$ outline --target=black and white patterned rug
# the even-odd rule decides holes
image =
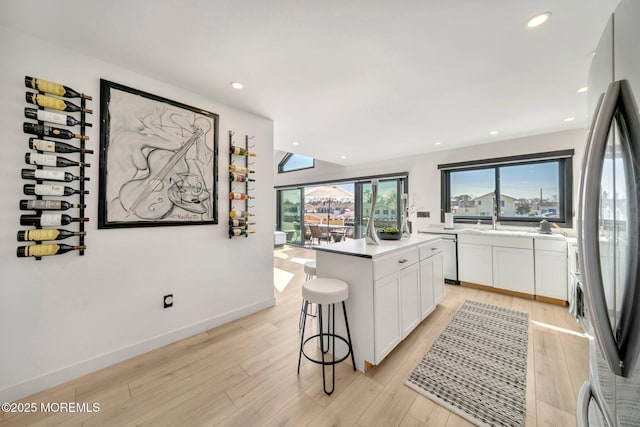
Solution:
[[[528,344],[528,315],[522,312],[474,301],[467,300],[460,308],[405,383],[410,387],[444,407],[479,426],[524,426],[526,415],[526,379]]]

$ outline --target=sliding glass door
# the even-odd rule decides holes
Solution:
[[[378,230],[388,227],[396,227],[400,229],[402,218],[402,213],[401,196],[405,191],[405,179],[392,179],[390,180],[384,180],[379,182],[375,208],[374,213],[374,228]],[[359,214],[360,222],[357,228],[359,232],[358,237],[363,237],[371,214],[372,196],[372,190],[371,181],[360,183],[361,198],[360,215]]]
[[[363,237],[371,212],[372,196],[371,177],[354,180],[325,183],[309,184],[296,188],[285,188],[277,190],[278,221],[277,228],[287,234],[287,243],[305,245],[311,241],[309,225],[318,225],[327,229],[331,235],[331,240],[338,241]],[[407,192],[407,176],[380,179],[374,215],[374,225],[377,230],[387,227],[400,227],[402,219],[402,194]]]
[[[303,245],[304,232],[301,232],[303,219],[301,214],[302,198],[302,189],[287,189],[278,191],[278,206],[279,230],[286,232],[286,243]]]

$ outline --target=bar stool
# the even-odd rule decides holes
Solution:
[[[304,335],[307,315],[305,310],[303,318],[298,367],[299,375],[302,354],[311,362],[322,365],[323,381],[324,392],[329,396],[333,393],[335,386],[335,365],[345,360],[351,356],[354,372],[356,369],[355,360],[352,347],[345,303],[348,296],[348,284],[341,280],[330,278],[315,278],[304,283],[302,289],[302,296],[306,304],[313,303],[317,305],[318,333],[305,339]],[[335,333],[335,306],[338,302],[342,304],[347,335],[347,339]],[[306,343],[316,338],[320,339],[320,346],[321,360],[315,359],[306,354],[304,347]],[[344,356],[336,360],[336,338],[347,345],[348,351]],[[329,364],[332,368],[332,376],[331,389],[327,391],[327,385],[325,369]],[[323,328],[323,314],[322,305],[327,305],[328,322],[326,334]],[[332,348],[332,360],[324,357]],[[326,337],[327,344],[325,349],[324,341]]]
[[[308,281],[316,276],[316,260],[308,261],[304,264],[304,271],[306,275],[306,281]],[[316,317],[317,315],[306,311],[309,309],[309,304],[303,299],[300,313],[299,324],[299,330],[302,330],[303,318],[305,314],[312,317]],[[316,312],[317,314],[317,306],[316,308]]]

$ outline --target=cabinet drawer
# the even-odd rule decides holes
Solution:
[[[427,244],[419,247],[419,260],[423,260],[432,256],[441,251],[442,251],[442,241],[438,239],[438,241]]]
[[[564,239],[560,240],[546,239],[535,239],[535,250],[544,250],[551,251],[567,253],[567,243]]]
[[[401,251],[374,261],[373,266],[373,271],[374,279],[378,279],[393,273],[418,262],[418,248],[413,248]]]
[[[533,249],[533,238],[529,237],[515,236],[496,236],[492,241],[492,245],[496,247],[516,248],[523,249]]]

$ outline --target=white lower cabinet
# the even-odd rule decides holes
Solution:
[[[441,301],[444,296],[444,258],[443,254],[436,254],[433,258],[433,282],[434,304],[434,308]]]
[[[420,313],[421,320],[427,317],[435,308],[434,289],[434,263],[432,257],[424,260],[420,261],[420,307],[421,315]]]
[[[419,264],[415,263],[399,272],[400,304],[401,309],[400,312],[402,335],[403,339],[419,324],[421,319],[420,312],[420,298],[419,294],[420,278]]]
[[[540,239],[535,239],[535,293],[540,296],[557,299],[563,301],[567,301],[568,297],[567,292],[567,247],[566,242],[547,241]]]
[[[464,243],[459,243],[459,280],[489,286],[493,286],[492,253],[492,246],[488,244]]]
[[[373,265],[374,277],[374,299],[375,347],[375,363],[379,363],[392,349],[416,327],[420,321],[419,294],[419,278],[418,249],[416,248],[374,261]]]
[[[436,305],[441,301],[444,295],[444,283],[443,260],[443,253],[437,252],[432,255],[420,261],[420,317],[422,321],[425,318],[434,310]]]
[[[400,301],[400,296],[399,275],[396,273],[374,281],[374,299],[375,347],[375,359],[374,363],[379,363],[401,340],[400,311],[399,313]]]
[[[493,247],[493,287],[532,295],[535,293],[533,249],[529,249],[506,247]]]
[[[556,238],[520,236],[486,236],[470,233],[460,233],[458,237],[459,259],[459,277],[462,281],[530,295],[552,298],[567,301],[567,240]]]

